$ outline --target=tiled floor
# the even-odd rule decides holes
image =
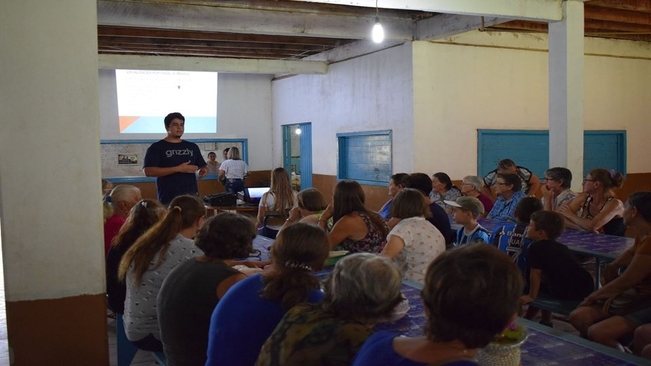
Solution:
[[[10,353],[8,345],[8,341],[6,321],[6,306],[5,302],[4,279],[2,252],[1,231],[0,233],[0,365],[10,365]]]
[[[108,331],[110,366],[117,366],[117,343],[115,329],[115,320],[107,318]],[[157,366],[159,365],[155,360],[151,353],[143,351],[139,351],[136,355],[131,363],[132,366]],[[3,365],[1,359],[0,360],[0,365]]]

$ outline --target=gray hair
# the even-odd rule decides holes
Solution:
[[[339,260],[330,276],[325,280],[324,287],[325,296],[322,302],[323,309],[337,316],[351,318],[362,321],[374,321],[389,315],[402,298],[401,294],[402,276],[396,265],[388,258],[374,254],[366,253],[357,253]]]
[[[463,178],[464,185],[465,184],[467,184],[471,185],[479,192],[481,191],[484,185],[483,181],[480,177],[476,176],[467,176]]]
[[[132,185],[117,185],[109,194],[112,206],[114,207],[119,202],[124,201],[128,201],[134,198],[136,194],[140,193],[140,189]]]

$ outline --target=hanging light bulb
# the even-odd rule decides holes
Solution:
[[[384,39],[384,31],[382,25],[380,24],[379,17],[378,0],[376,0],[376,12],[375,23],[372,29],[372,38],[375,43],[381,43]]]
[[[298,135],[299,135],[303,132],[302,131],[300,127],[301,126],[297,126],[296,131],[295,129],[295,134]]]

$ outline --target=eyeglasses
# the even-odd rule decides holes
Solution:
[[[584,177],[583,182],[583,183],[590,182],[594,182],[597,180],[591,179],[585,179]]]
[[[547,181],[555,181],[555,179],[546,177],[542,180]]]

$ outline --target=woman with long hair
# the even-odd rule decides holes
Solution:
[[[240,214],[225,212],[216,215],[207,220],[197,234],[195,244],[204,254],[184,261],[171,271],[164,281],[157,298],[157,308],[161,337],[168,366],[205,366],[210,319],[214,309],[233,285],[246,278],[246,275],[233,268],[236,263],[235,258],[245,258],[252,250],[252,242],[256,235],[253,223],[248,217]],[[240,321],[238,317],[233,321]]]
[[[619,340],[633,334],[635,328],[643,324],[651,322],[651,192],[637,192],[630,196],[625,206],[623,217],[625,224],[634,229],[636,234],[635,244],[621,254],[607,266],[603,274],[602,286],[587,297],[570,315],[569,319],[572,325],[591,340],[608,346],[624,350]]]
[[[368,253],[358,253],[344,257],[338,262],[332,272],[324,282],[324,297],[319,304],[299,304],[288,311],[273,331],[260,350],[256,365],[261,366],[281,365],[290,366],[321,366],[350,365],[357,351],[372,332],[371,328],[380,319],[387,318],[402,300],[401,290],[402,282],[400,272],[388,258]]]
[[[234,285],[219,302],[214,310],[210,324],[207,365],[235,365],[250,366],[254,365],[261,347],[287,311],[299,303],[318,303],[323,296],[318,279],[312,272],[321,269],[330,252],[327,235],[324,231],[312,225],[302,223],[298,223],[281,231],[271,249],[271,266],[261,274],[252,276]]]
[[[223,162],[219,168],[219,180],[225,179],[226,192],[236,193],[244,190],[244,179],[248,173],[248,165],[241,158],[239,148],[235,147],[230,147],[227,154],[228,159]]]
[[[202,201],[195,196],[183,195],[173,199],[165,216],[142,236],[136,242],[124,255],[119,267],[118,278],[126,282],[127,290],[124,317],[125,331],[128,339],[138,348],[150,351],[163,351],[156,310],[156,298],[165,278],[178,264],[187,259],[195,257],[200,254],[194,243],[193,239],[203,223],[205,216],[205,207]]]
[[[436,258],[428,267],[421,295],[427,318],[423,337],[402,337],[389,331],[381,331],[374,334],[366,341],[358,353],[352,366],[382,365],[387,366],[448,365],[468,366],[475,365],[474,357],[478,349],[487,345],[512,322],[516,319],[520,305],[519,300],[522,293],[523,283],[521,274],[509,257],[490,245],[480,244],[470,244],[445,252]]]
[[[289,179],[288,172],[283,167],[278,167],[271,171],[271,183],[269,191],[263,194],[259,203],[256,226],[258,229],[262,229],[262,225],[266,214],[272,212],[278,214],[278,219],[267,223],[270,232],[264,234],[269,237],[275,238],[275,236],[285,220],[288,216],[289,210],[296,206],[297,198],[297,193],[292,188]]]
[[[118,280],[118,269],[123,256],[143,234],[161,219],[166,211],[165,207],[156,200],[145,199],[137,203],[131,210],[124,224],[115,238],[109,250],[106,262],[107,295],[110,309],[119,314],[123,314],[126,294],[126,284],[122,281]]]
[[[616,198],[613,189],[622,187],[624,179],[622,174],[613,170],[597,168],[592,170],[583,181],[583,192],[566,205],[560,208],[559,212],[566,218],[566,227],[575,229],[611,235],[624,236],[626,229],[622,215],[624,211],[624,204]]]
[[[322,229],[326,228],[328,220],[332,217],[334,225],[329,234],[329,240],[332,248],[339,246],[343,249],[352,252],[371,252],[378,253],[386,242],[386,237],[390,230],[385,221],[376,213],[369,210],[365,207],[365,195],[360,184],[352,180],[341,180],[335,187],[333,204],[328,206],[318,222]]]

